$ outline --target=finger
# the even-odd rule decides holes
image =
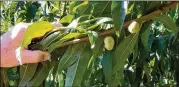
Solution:
[[[38,50],[33,51],[29,50],[23,50],[22,55],[22,61],[23,65],[25,63],[37,63],[43,61],[50,60],[50,54],[47,52],[45,52]]]

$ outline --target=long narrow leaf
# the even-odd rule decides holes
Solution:
[[[69,66],[72,62],[74,56],[78,51],[76,50],[80,50],[84,47],[78,44],[73,46],[68,47],[67,51],[65,53],[62,57],[58,65],[57,74],[61,73],[61,71]]]
[[[108,84],[110,86],[111,85],[112,77],[112,65],[111,52],[109,51],[105,51],[103,56],[102,61],[103,72],[105,76],[105,80]]]
[[[70,33],[66,35],[58,41],[52,44],[50,44],[52,45],[48,47],[48,49],[50,53],[55,49],[58,47],[60,47],[62,44],[63,43],[66,41],[76,37],[82,34],[78,33]]]
[[[33,78],[30,82],[28,82],[27,86],[30,87],[36,87],[40,86],[45,79],[47,77],[50,70],[50,68],[41,64],[39,64],[39,67],[38,72],[37,70]],[[47,61],[46,62],[49,66],[49,61]]]
[[[113,60],[112,59],[113,63],[113,70],[112,68],[113,72],[112,70],[113,80],[113,84],[111,85],[116,86],[120,83],[122,76],[123,78],[123,74],[124,66],[129,55],[131,54],[134,47],[138,39],[138,33],[134,34],[132,34],[126,37],[118,46],[116,50],[115,49],[113,56],[112,54],[113,58],[112,56]]]
[[[83,76],[85,72],[88,65],[89,60],[91,56],[91,51],[89,46],[86,46],[82,53],[81,53],[77,62],[75,63],[77,64],[75,64],[68,69],[67,73],[67,77],[68,77],[65,84],[67,86],[72,86],[72,87],[76,86],[80,86],[83,78]]]
[[[127,7],[128,5],[127,1],[113,1],[111,5],[112,16],[113,20],[114,26],[115,27],[117,36],[119,36],[121,31],[122,26],[124,22],[127,11]]]
[[[20,67],[20,71],[21,79],[19,83],[19,87],[23,87],[26,86],[27,83],[31,80],[34,75],[36,71],[37,65],[39,64],[35,63],[37,64],[28,64],[24,66],[22,66]]]
[[[149,44],[148,46],[149,39],[150,29],[151,23],[146,23],[148,24],[144,24],[143,28],[142,26],[141,37],[141,41],[146,51],[149,51]]]

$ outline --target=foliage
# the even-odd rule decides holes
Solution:
[[[56,31],[49,34],[38,40],[32,40],[32,42],[29,46],[29,49],[36,50],[34,49],[48,50],[52,55],[52,60],[43,62],[36,64],[27,64],[22,66],[10,68],[3,68],[1,71],[1,87],[16,86],[43,86],[47,87],[70,86],[93,86],[97,87],[108,86],[132,86],[136,87],[143,86],[147,86],[158,87],[165,86],[169,87],[174,86],[179,86],[179,68],[178,70],[179,62],[179,37],[178,33],[179,29],[179,10],[178,5],[168,11],[165,12],[160,15],[156,16],[150,21],[145,21],[142,25],[141,23],[140,31],[132,34],[123,26],[124,22],[139,18],[152,12],[161,8],[162,7],[172,2],[163,1],[165,2],[158,1],[154,2],[150,1],[122,1],[118,2],[114,1],[107,1],[103,2],[95,1],[83,1],[85,2],[77,1],[66,1],[62,2],[56,1],[1,1],[1,32],[5,32],[12,26],[20,22],[26,22],[31,23],[42,20],[51,22],[56,21],[62,23],[64,27],[59,28],[63,31]],[[101,37],[96,33],[110,29],[111,28],[115,28],[115,33],[112,34],[115,40],[115,45],[113,49],[109,51],[104,48],[104,37]],[[80,43],[73,45],[63,47],[63,43],[79,37],[83,37],[88,36],[90,43]],[[38,32],[35,29],[34,32]]]

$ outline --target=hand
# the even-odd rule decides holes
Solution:
[[[1,64],[0,66],[3,67],[11,67],[18,66],[19,64],[19,63],[16,58],[16,55],[15,50],[19,48],[20,45],[24,35],[25,30],[27,29],[28,25],[29,25],[31,24],[24,23],[20,23],[18,24],[1,36]],[[22,54],[22,64],[31,63],[37,63],[39,62],[48,60],[50,58],[50,54],[48,52],[44,52],[39,50],[34,50],[34,51],[26,49],[23,49]],[[54,22],[52,24],[56,27],[63,26]]]

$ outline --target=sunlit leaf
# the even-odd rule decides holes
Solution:
[[[46,21],[39,21],[41,22],[36,22],[29,26],[28,27],[25,32],[24,37],[22,41],[21,47],[22,46],[23,47],[27,47],[27,46],[33,38],[41,37],[42,36],[47,32],[53,29],[53,28],[52,24]]]
[[[72,19],[73,21],[74,15],[68,15],[64,17],[60,20],[60,23],[71,23]]]
[[[29,25],[24,34],[23,40],[22,41],[20,45],[20,50],[19,48],[16,52],[18,59],[22,60],[21,59],[21,55],[22,51],[24,48],[28,48],[28,46],[31,42],[33,38],[42,37],[46,33],[52,30],[53,29],[53,25],[49,22],[45,21],[38,21],[40,22],[36,22],[31,25]]]
[[[82,34],[79,33],[70,33],[68,34],[61,39],[61,40],[70,39],[78,36]]]
[[[73,11],[74,14],[78,8],[88,4],[88,0],[85,0],[84,2],[74,7],[72,11]]]

